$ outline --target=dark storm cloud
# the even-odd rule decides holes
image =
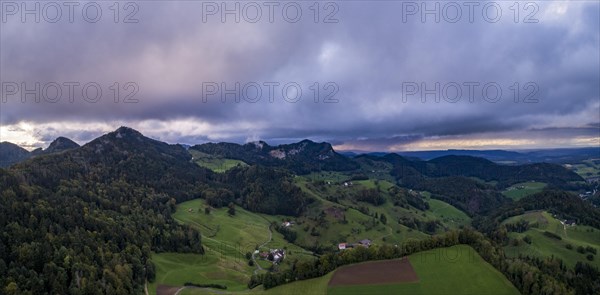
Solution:
[[[1,109],[0,124],[7,126],[27,122],[39,126],[45,135],[39,139],[45,142],[56,135],[70,135],[82,142],[102,132],[89,130],[89,123],[112,125],[129,124],[164,140],[189,143],[224,140],[241,142],[261,138],[277,143],[304,138],[360,145],[380,149],[441,137],[493,138],[497,132],[509,137],[526,138],[530,132],[550,137],[555,133],[565,137],[595,136],[583,125],[600,120],[598,2],[539,2],[538,23],[515,23],[508,4],[500,1],[504,14],[498,23],[485,22],[478,12],[472,24],[465,13],[458,23],[420,21],[420,14],[402,22],[402,2],[339,2],[338,23],[314,23],[308,5],[301,4],[305,12],[300,23],[288,23],[277,17],[274,23],[221,22],[218,15],[202,22],[202,2],[172,2],[139,2],[138,24],[113,23],[107,6],[101,22],[93,24],[78,19],[73,23],[22,23],[13,19],[2,24],[2,80],[27,83],[68,82],[96,82],[104,89],[100,102],[90,103],[77,96],[73,104],[64,98],[57,103],[20,102],[19,96],[11,96]],[[237,82],[280,82],[275,102],[269,102],[264,85],[261,100],[256,103],[228,101],[223,104],[216,95],[203,102],[202,82],[226,83],[230,88]],[[430,94],[423,103],[419,92],[404,99],[407,82],[430,89],[440,84],[439,94],[452,81],[461,85],[462,94],[458,102],[438,101]],[[110,86],[115,83],[135,82],[139,87],[134,103],[114,102]],[[280,95],[282,84],[295,82],[302,86],[302,99],[295,103],[286,102]],[[502,88],[502,97],[496,102],[486,101],[481,95],[481,87],[492,81]],[[327,90],[321,87],[330,80],[340,87],[335,97],[337,103],[322,103]],[[320,100],[315,104],[310,86],[320,81]],[[472,102],[465,82],[480,83]],[[182,122],[204,126],[180,131]],[[534,101],[524,102],[523,97],[535,90]],[[515,102],[514,82],[519,82],[519,96]],[[179,121],[178,127],[167,128],[170,121]],[[148,121],[165,123],[153,127]],[[129,92],[121,88],[121,98]],[[63,122],[57,127],[42,127]]]

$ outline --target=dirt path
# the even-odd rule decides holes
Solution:
[[[178,294],[186,288],[187,287],[181,287],[172,295],[180,295]]]
[[[568,238],[567,233],[566,224],[562,221],[557,219],[562,225],[563,227],[564,237],[567,238]]]
[[[192,286],[183,286],[185,287],[181,287],[172,295],[179,295],[180,292],[187,288],[201,289],[206,290],[210,292],[210,294],[231,294],[229,292],[217,289],[209,288],[204,288]]]

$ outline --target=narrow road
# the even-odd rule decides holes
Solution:
[[[567,234],[566,225],[563,221],[556,219],[562,224],[565,238],[568,238]]]
[[[174,295],[179,295],[180,292],[186,288],[187,287],[180,287],[175,293]]]
[[[264,270],[258,263],[256,260],[255,255],[256,257],[256,253],[253,250],[252,255],[252,259],[256,267],[257,268],[254,271],[255,276],[260,270]],[[272,226],[270,223],[269,228],[269,239],[265,242],[257,247],[259,249],[269,243],[272,239]]]

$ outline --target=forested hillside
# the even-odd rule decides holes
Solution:
[[[145,280],[154,278],[153,265],[149,258],[151,251],[203,252],[199,232],[175,223],[170,215],[175,211],[175,200],[151,188],[137,186],[118,179],[99,182],[63,178],[57,185],[46,188],[24,182],[22,174],[15,174],[0,169],[1,182],[0,227],[0,283],[8,294],[128,294],[141,293]],[[31,175],[26,175],[32,183]]]
[[[335,152],[329,143],[316,143],[309,140],[304,140],[297,143],[275,146],[271,146],[266,143],[261,141],[240,145],[229,143],[209,143],[194,146],[190,148],[204,153],[243,161],[249,164],[257,164],[270,167],[279,167],[284,168],[299,174],[306,174],[310,172],[323,170],[334,171],[345,171],[357,169],[359,166],[352,160]]]

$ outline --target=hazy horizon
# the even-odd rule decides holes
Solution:
[[[529,148],[459,148],[447,148],[441,149],[419,150],[370,150],[342,149],[338,146],[332,145],[335,151],[340,152],[350,152],[359,154],[362,153],[389,153],[400,152],[398,153],[407,152],[426,152],[449,151],[455,150],[460,151],[492,151],[496,150],[520,152],[525,152],[543,150],[568,149],[600,148],[600,146],[555,147]],[[244,144],[259,141],[263,141],[272,146],[295,143],[305,140],[310,140],[314,142],[330,142],[324,141],[314,140],[310,138],[301,138],[303,139],[276,141],[266,141],[262,140],[238,142],[230,141],[209,141],[192,143],[180,142],[172,142],[164,141],[169,144],[179,144],[191,146],[208,143],[227,143]],[[71,139],[80,145],[84,145],[92,141],[77,141],[65,136],[59,135],[50,141],[45,145],[32,147],[24,146],[14,142],[4,140],[0,142],[9,142],[20,146],[30,151],[32,151],[39,148],[46,149],[52,141],[59,137],[63,137]],[[162,141],[162,139],[149,136],[139,130],[144,136],[157,140]],[[101,134],[98,137],[116,130],[118,129],[116,128]]]

